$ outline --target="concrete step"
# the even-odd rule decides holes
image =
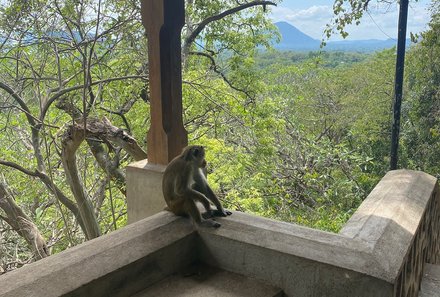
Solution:
[[[282,290],[250,278],[237,274],[211,267],[205,266],[198,266],[182,275],[173,275],[150,287],[132,296],[133,297],[225,297],[246,297],[250,296],[255,297],[280,297],[284,296]]]
[[[425,264],[422,282],[421,284],[421,288],[419,292],[419,297],[440,297],[440,265],[426,264]]]

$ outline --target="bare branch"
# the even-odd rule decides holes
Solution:
[[[43,237],[37,227],[18,205],[15,202],[10,196],[4,184],[0,181],[0,208],[3,209],[6,214],[7,218],[5,221],[19,234],[25,239],[31,248],[33,252],[36,259],[41,259],[49,256],[49,252],[45,241]]]
[[[242,4],[238,6],[225,11],[219,14],[209,17],[205,19],[200,23],[198,25],[184,41],[183,49],[184,55],[189,52],[189,49],[191,45],[207,25],[215,21],[217,21],[225,17],[243,10],[251,7],[261,5],[265,8],[268,5],[276,6],[275,2],[267,1],[256,0],[248,3]]]
[[[29,123],[32,127],[36,126],[36,122],[30,110],[22,97],[15,92],[11,87],[0,81],[0,88],[4,90],[13,97],[15,101],[19,104],[21,108],[24,112],[27,119]]]
[[[77,203],[81,217],[84,221],[85,227],[85,235],[87,239],[92,239],[100,236],[101,232],[92,206],[84,187],[83,183],[78,173],[78,170],[76,162],[76,151],[84,139],[84,133],[78,133],[79,130],[70,129],[67,129],[62,138],[62,161],[67,181],[71,189]]]
[[[41,124],[36,122],[23,98],[16,93],[11,87],[7,85],[0,81],[0,88],[4,90],[11,95],[14,99],[20,106],[24,112],[29,124],[30,124],[32,133],[32,143],[37,161],[39,171],[45,171],[45,165],[44,167],[43,157],[41,152],[40,145],[39,131],[41,127]]]
[[[8,167],[13,168],[25,174],[33,177],[37,177],[37,173],[35,172],[33,172],[17,164],[16,163],[3,160],[0,160],[0,165],[3,165]]]
[[[126,184],[126,180],[124,172],[119,168],[119,164],[118,160],[112,160],[109,154],[105,151],[104,147],[101,142],[91,139],[87,139],[87,143],[89,146],[98,164],[106,173],[109,177],[116,181],[116,184],[121,193],[125,196],[126,194],[126,190],[125,186]]]
[[[106,142],[109,141],[114,143],[121,147],[137,161],[142,160],[147,158],[146,152],[140,147],[135,139],[125,131],[115,126],[105,117],[101,120],[93,118],[88,118],[86,131],[84,133],[84,126],[79,124],[82,120],[79,120],[74,124],[69,127],[66,132],[70,135],[82,134],[84,138],[85,137],[90,137],[102,140]]]
[[[49,176],[42,172],[38,171],[32,171],[25,168],[16,163],[3,160],[0,159],[0,165],[6,166],[17,170],[29,176],[34,177],[38,177],[44,184],[54,195],[59,201],[71,211],[77,220],[82,229],[82,230],[86,230],[82,219],[79,213],[78,207],[55,185]]]
[[[119,189],[123,195],[126,195],[125,184],[125,176],[123,172],[119,167],[119,160],[113,161],[110,156],[105,150],[103,146],[101,141],[95,140],[87,136],[86,140],[98,164],[107,174],[107,175],[115,180]],[[63,98],[56,104],[57,108],[63,110],[71,116],[74,121],[81,122],[82,118],[82,113],[74,104]]]
[[[215,73],[219,74],[222,78],[228,85],[231,88],[239,92],[241,92],[245,94],[248,98],[252,98],[251,94],[246,90],[235,87],[228,79],[223,72],[220,71],[214,59],[210,54],[202,52],[191,52],[188,54],[202,56],[207,58],[209,59],[211,64],[211,68]]]
[[[56,93],[51,97],[47,100],[46,104],[42,107],[42,110],[40,116],[40,120],[43,121],[48,110],[51,105],[54,101],[58,99],[63,95],[70,92],[77,90],[83,89],[85,85],[79,85],[61,90]],[[132,76],[127,76],[110,78],[101,80],[98,80],[91,83],[90,86],[117,81],[128,79],[147,79],[147,76],[143,75],[130,75]]]

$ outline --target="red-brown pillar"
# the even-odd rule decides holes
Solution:
[[[142,22],[147,31],[148,49],[151,126],[147,138],[148,163],[165,165],[181,152],[183,147],[187,146],[187,133],[183,125],[182,116],[182,94],[181,39],[181,30],[184,24],[185,11],[184,6],[184,0],[141,0]]]

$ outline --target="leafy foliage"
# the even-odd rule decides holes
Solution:
[[[402,108],[404,120],[402,138],[402,165],[406,167],[428,172],[438,177],[439,173],[440,156],[437,152],[440,147],[440,123],[439,119],[440,109],[440,41],[439,37],[440,31],[440,2],[436,1],[432,3],[432,19],[428,26],[431,28],[422,34],[422,41],[410,53],[408,58],[407,77],[407,99]]]
[[[365,13],[368,13],[369,8],[374,4],[383,6],[385,11],[389,6],[400,2],[396,0],[356,0],[358,1],[350,0],[335,0],[333,6],[333,10],[334,16],[332,20],[326,27],[324,32],[328,40],[335,33],[339,34],[345,39],[349,34],[347,28],[350,25],[358,25],[360,24]],[[412,1],[416,2],[419,0],[414,0]]]
[[[224,194],[225,199],[232,207],[270,217],[334,231],[338,230],[369,192],[386,170],[386,161],[388,142],[394,56],[391,50],[376,55],[361,63],[334,69],[323,67],[319,59],[314,58],[304,63],[289,65],[277,64],[261,69],[260,76],[263,83],[261,95],[250,105],[243,109],[238,108],[236,118],[244,119],[240,126],[228,124],[227,129],[232,131],[216,131],[215,139],[225,139],[219,145],[212,141],[207,141],[208,151],[221,149],[226,156],[216,154],[219,163],[212,166],[216,169],[210,177],[219,192]],[[222,137],[221,132],[229,134]],[[228,144],[233,146],[232,150],[228,148]],[[232,157],[235,164],[230,163]]]
[[[351,53],[301,53],[265,51],[276,34],[261,2],[187,0],[186,24],[182,33],[184,70],[183,77],[184,122],[191,142],[206,146],[210,183],[229,208],[331,231],[337,232],[388,169],[388,162],[394,68],[394,49],[370,55]],[[126,225],[125,177],[120,170],[136,158],[124,151],[122,145],[83,129],[85,137],[75,152],[77,171],[72,173],[63,158],[74,127],[79,130],[86,123],[105,124],[138,140],[139,147],[145,146],[145,136],[150,124],[147,78],[146,43],[140,20],[139,1],[31,1],[12,0],[3,2],[0,11],[0,151],[1,181],[9,186],[10,194],[46,240],[52,254],[88,239],[84,222],[75,210],[78,205],[78,197],[66,175],[77,175],[79,182],[73,185],[80,188],[92,207],[94,220],[102,234]],[[423,170],[439,176],[438,140],[440,136],[439,109],[439,30],[438,1],[434,1],[432,21],[420,44],[409,50],[403,118],[401,154],[403,166]],[[35,257],[18,231],[13,229],[4,210],[0,210],[0,273],[21,266]],[[368,1],[335,1],[334,10],[341,19],[336,30],[343,30],[346,24],[359,20]],[[228,15],[238,5],[252,5]],[[189,38],[199,30],[196,39]]]

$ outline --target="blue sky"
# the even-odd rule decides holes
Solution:
[[[277,6],[272,9],[271,18],[275,21],[285,21],[293,25],[303,32],[316,39],[321,39],[326,24],[331,20],[333,12],[332,7],[334,0],[310,0],[306,1],[296,0],[285,0]],[[385,39],[397,37],[398,9],[398,4],[389,4],[379,3],[373,0],[370,4],[369,14],[365,14],[359,26],[351,26],[347,28],[349,35],[347,40],[366,39]],[[431,0],[421,0],[417,2],[410,0],[410,5],[408,17],[408,32],[419,33],[427,28],[427,23],[430,18],[429,8]],[[331,40],[338,40],[343,39],[339,36],[334,36]]]

